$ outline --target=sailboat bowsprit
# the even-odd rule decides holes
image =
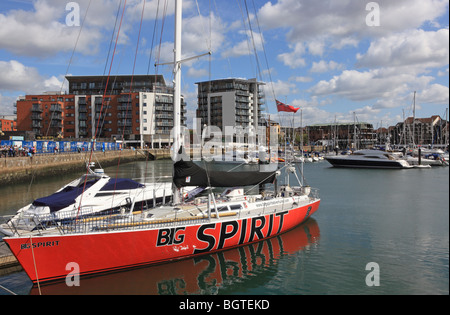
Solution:
[[[33,218],[38,228],[31,230],[21,230],[12,225],[10,236],[3,238],[32,281],[37,283],[67,278],[72,270],[70,266],[76,265],[80,275],[88,275],[148,265],[210,253],[263,240],[287,231],[302,223],[318,210],[320,202],[318,191],[306,186],[290,186],[289,176],[294,175],[298,179],[293,167],[286,167],[286,184],[282,186],[274,185],[274,191],[261,191],[253,195],[244,194],[243,185],[261,185],[276,182],[276,177],[280,172],[227,173],[203,169],[188,161],[174,162],[173,186],[171,203],[157,207],[127,210],[109,214],[95,213],[62,221],[56,221],[52,224],[40,224],[41,217],[37,216]],[[176,0],[175,14],[174,107],[174,152],[181,148],[180,131],[181,34],[181,0]],[[181,188],[187,186],[199,186],[195,193],[205,190],[206,194],[181,196]],[[214,187],[227,187],[226,191],[218,196],[212,192]]]

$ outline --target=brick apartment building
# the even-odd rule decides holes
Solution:
[[[111,77],[106,88],[107,76],[68,76],[69,90],[68,94],[49,92],[38,95],[27,95],[17,100],[17,129],[21,131],[33,131],[37,137],[71,138],[78,139],[97,137],[96,138],[123,140],[141,145],[148,144],[153,148],[171,144],[170,133],[173,126],[173,88],[166,85],[163,75],[138,75],[132,76],[123,75]],[[186,103],[182,100],[181,113],[183,126],[186,122]]]
[[[0,116],[0,131],[16,131],[16,122],[14,117],[6,116]]]

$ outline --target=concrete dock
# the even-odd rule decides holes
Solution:
[[[83,152],[79,153],[69,153],[47,154],[41,154],[30,157],[14,157],[0,158],[0,184],[11,184],[23,182],[28,182],[34,176],[40,177],[57,175],[63,172],[67,172],[84,170],[86,166],[86,161],[89,161],[89,152]],[[120,163],[134,162],[134,161],[150,159],[170,158],[170,154],[169,150],[135,150],[128,149],[121,151],[116,151],[94,152],[93,161],[98,162],[104,167],[115,165],[120,157]]]
[[[15,272],[22,270],[22,268],[17,260],[11,252],[5,242],[1,241],[0,242],[0,276]]]

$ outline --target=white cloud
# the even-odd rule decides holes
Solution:
[[[302,56],[304,55],[306,50],[304,45],[302,43],[298,43],[294,45],[290,45],[291,50],[293,47],[293,51],[289,53],[285,53],[278,55],[278,59],[291,68],[295,68],[302,67],[306,65],[306,61],[305,60]]]
[[[328,81],[322,80],[309,90],[314,95],[337,95],[355,101],[365,101],[379,98],[386,99],[392,99],[410,92],[418,88],[425,88],[433,79],[432,77],[424,76],[417,77],[411,74],[396,73],[390,69],[375,69],[362,72],[354,70],[345,70],[339,75],[334,77]]]
[[[358,55],[358,66],[363,67],[394,67],[404,66],[418,68],[421,70],[432,67],[441,67],[449,64],[449,29],[441,29],[437,31],[432,31],[416,30],[408,31],[383,37],[371,43],[367,53],[363,55]]]
[[[357,55],[357,66],[369,68],[365,71],[351,70],[346,70],[328,80],[323,80],[319,82],[308,91],[316,96],[335,95],[356,102],[371,100],[375,102],[371,106],[372,110],[401,107],[410,102],[411,92],[416,91],[423,96],[423,102],[444,105],[448,104],[448,87],[438,84],[432,84],[435,78],[429,74],[431,68],[448,68],[449,59],[448,44],[448,28],[435,31],[411,30],[400,33],[395,33],[378,39],[372,42],[366,53]],[[333,64],[322,61],[313,65],[311,71],[329,71]]]
[[[0,77],[0,91],[9,91],[20,92],[32,94],[33,93],[41,93],[47,91],[60,91],[63,78],[58,78],[54,76],[50,77],[45,77],[39,74],[38,70],[32,67],[28,67],[17,61],[12,60],[8,62],[0,61],[0,73],[3,73]]]
[[[426,23],[436,26],[436,20],[448,11],[448,0],[398,0],[394,1],[386,0],[377,1],[380,8],[380,27],[371,27],[366,24],[366,17],[370,12],[365,10],[367,2],[356,0],[336,1],[296,0],[280,0],[276,2],[268,2],[259,9],[259,20],[264,29],[281,29],[286,30],[286,37],[291,51],[279,55],[278,59],[291,68],[305,67],[307,54],[323,56],[324,52],[329,53],[329,49],[341,49],[347,46],[357,47],[362,39],[389,37],[393,34],[409,31],[417,28]]]
[[[230,48],[226,50],[222,53],[222,57],[225,58],[232,57],[236,57],[254,54],[254,50],[259,51],[263,51],[263,42],[264,42],[262,34],[253,31],[253,35],[248,32],[243,31],[238,33],[245,35],[245,39],[239,42]]]
[[[323,60],[322,60],[318,62],[313,62],[313,64],[310,71],[313,72],[317,72],[321,73],[330,71],[335,70],[342,69],[343,67],[343,65],[342,65],[331,60],[332,61],[327,62]]]
[[[276,97],[281,101],[283,101],[285,96],[290,96],[298,92],[297,89],[296,84],[293,83],[280,80],[275,81],[277,82],[273,82],[273,87],[275,94]],[[272,93],[266,92],[266,101],[267,103],[274,102],[272,98]],[[267,85],[267,92],[269,88]]]
[[[365,10],[367,2],[358,0],[337,1],[295,0],[280,0],[275,3],[268,2],[259,10],[259,22],[266,28],[285,28],[289,30],[288,39],[292,42],[297,42],[314,39],[318,37],[326,37],[334,42],[339,42],[346,39],[362,38],[366,36],[381,36],[419,27],[426,22],[433,22],[448,9],[448,0],[398,0],[394,1],[386,0],[378,0],[380,11],[380,27],[371,27],[366,24],[366,17],[370,12]]]
[[[291,79],[297,82],[304,83],[312,82],[313,80],[313,78],[309,77],[301,76],[296,77],[293,78]]]
[[[187,72],[187,75],[191,77],[203,77],[208,76],[208,70],[204,69],[200,69],[192,67],[190,67]]]
[[[418,92],[417,98],[421,103],[444,104],[448,104],[449,102],[449,87],[444,86],[439,84],[432,84],[430,87],[423,90],[419,93]]]
[[[72,51],[79,33],[80,27],[67,26],[65,23],[65,17],[69,12],[65,10],[66,2],[58,2],[58,5],[52,5],[51,1],[39,0],[34,3],[34,11],[14,10],[0,15],[0,47],[17,55],[40,57],[52,56],[62,51]],[[99,29],[88,27],[80,38],[77,47],[77,51],[87,54],[95,54],[98,50],[98,44],[102,38]]]
[[[13,113],[14,109],[13,104],[16,99],[16,97],[5,96],[0,93],[0,115],[13,115]]]

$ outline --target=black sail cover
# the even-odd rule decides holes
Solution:
[[[276,172],[266,172],[246,171],[232,172],[209,170],[207,171],[191,161],[186,161],[180,160],[174,164],[174,170],[173,183],[179,188],[187,186],[214,187],[224,187],[247,186],[262,184],[273,183],[276,176]]]

